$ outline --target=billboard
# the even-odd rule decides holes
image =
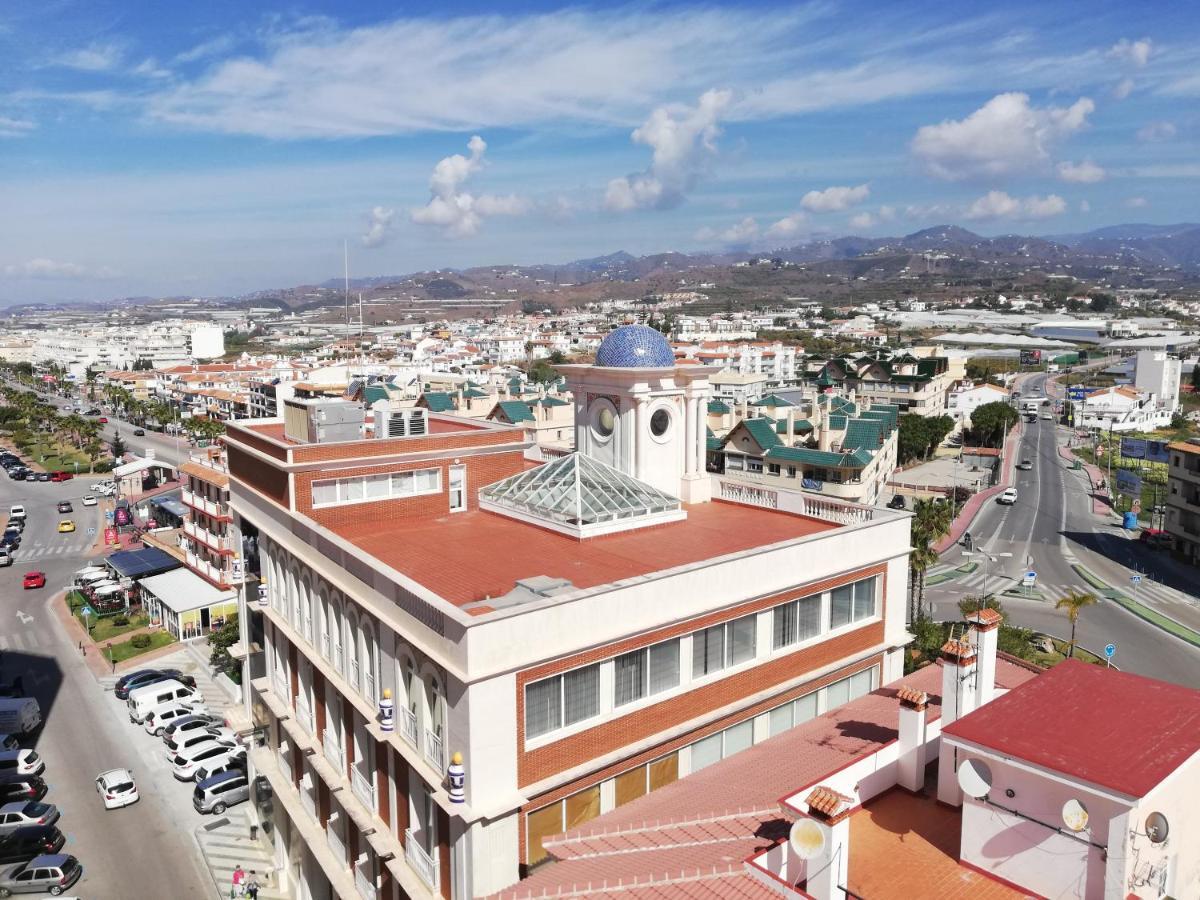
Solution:
[[[1088,386],[1077,385],[1067,387],[1067,395],[1068,399],[1074,402],[1080,402],[1090,393],[1095,389]]]
[[[1142,489],[1142,479],[1135,474],[1133,470],[1121,469],[1116,474],[1116,490],[1120,493],[1132,497],[1140,497]]]
[[[1150,462],[1169,463],[1169,454],[1167,448],[1168,442],[1159,440],[1130,438],[1122,438],[1120,448],[1121,456],[1132,459],[1145,460]]]
[[[1020,350],[1020,364],[1023,366],[1040,365],[1042,361],[1042,351],[1039,349],[1031,350]]]

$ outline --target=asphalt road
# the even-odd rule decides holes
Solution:
[[[1071,567],[1072,561],[1081,563],[1115,587],[1127,589],[1135,569],[1152,572],[1158,580],[1193,593],[1200,579],[1188,583],[1173,575],[1175,567],[1159,555],[1139,547],[1093,515],[1085,474],[1071,469],[1058,455],[1058,446],[1067,440],[1067,431],[1040,419],[1025,427],[1017,457],[1033,461],[1032,471],[1016,471],[1017,502],[1009,507],[989,502],[977,515],[970,529],[980,569],[970,577],[956,579],[926,589],[937,619],[958,619],[957,603],[965,596],[999,590],[1006,583],[1011,586],[1027,570],[1036,571],[1041,600],[1003,596],[1002,602],[1014,624],[1066,638],[1070,628],[1064,612],[1054,609],[1054,598],[1072,588],[1092,590]],[[1194,687],[1200,686],[1200,650],[1136,617],[1108,599],[1103,599],[1096,605],[1082,610],[1076,636],[1081,645],[1098,653],[1111,641],[1117,649],[1112,662],[1125,670]],[[1043,396],[1045,375],[1034,375],[1021,388],[1024,397]],[[942,562],[957,566],[968,561],[958,546],[944,553]]]
[[[101,507],[81,507],[80,500],[92,479],[75,479],[60,484],[11,481],[0,472],[0,517],[16,502],[26,506],[29,521],[11,567],[0,569],[0,675],[6,682],[20,673],[27,692],[38,698],[46,722],[34,745],[46,762],[47,800],[63,811],[59,826],[68,837],[65,851],[78,856],[86,873],[72,892],[87,900],[103,900],[133,897],[176,898],[212,898],[215,888],[200,864],[198,848],[190,831],[197,821],[186,786],[175,783],[160,761],[162,750],[142,731],[123,721],[112,692],[103,690],[83,661],[76,646],[68,642],[50,611],[49,601],[87,561],[86,552],[94,539],[86,529],[102,525]],[[133,769],[142,799],[131,807],[106,812],[95,790],[93,781],[99,772],[119,765]],[[78,530],[73,534],[58,534],[57,501],[71,499]],[[25,571],[44,570],[48,581],[45,589],[24,591],[21,585]]]

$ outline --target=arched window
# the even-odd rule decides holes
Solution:
[[[322,592],[317,599],[319,620],[320,638],[320,644],[319,648],[322,658],[330,660],[330,605],[327,597]]]
[[[418,677],[416,667],[412,659],[406,660],[403,681],[408,707],[416,721],[420,722],[420,687],[421,683]]]
[[[302,617],[301,604],[301,594],[300,589],[301,583],[294,568],[289,575],[289,592],[291,599],[291,624],[298,632],[301,628]]]
[[[439,737],[443,737],[443,705],[441,701],[442,689],[440,680],[437,675],[431,674],[426,682],[427,696],[426,700],[429,713],[429,730]]]
[[[307,579],[301,582],[301,590],[302,612],[303,617],[302,626],[302,632],[309,643],[313,643],[313,602],[312,589],[310,584]]]
[[[346,677],[355,690],[362,692],[360,665],[359,636],[359,625],[357,613],[351,610],[347,615],[346,632],[347,666]]]
[[[376,691],[376,646],[373,629],[368,621],[363,621],[361,654],[363,678],[363,692],[367,699],[375,703],[378,699]]]
[[[335,669],[339,674],[343,673],[343,653],[341,635],[342,628],[340,603],[336,599],[331,601],[330,628],[330,642],[333,652],[333,664]]]

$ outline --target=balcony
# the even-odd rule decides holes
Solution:
[[[186,535],[210,548],[217,553],[232,554],[236,551],[232,537],[218,535],[190,521],[184,523],[183,530]]]
[[[195,553],[189,550],[185,555],[186,562],[189,568],[212,581],[224,587],[230,587],[233,583],[231,573],[226,569],[217,567],[200,557]]]
[[[347,857],[346,846],[338,832],[340,828],[331,821],[326,829],[327,841],[330,849],[342,867],[347,867]]]
[[[400,710],[400,727],[401,733],[407,742],[415,748],[418,746],[418,729],[416,715],[412,710],[402,707]]]
[[[376,900],[377,896],[377,891],[369,875],[360,867],[356,867],[354,872],[355,880],[355,886],[360,897],[364,900]]]
[[[287,706],[292,706],[290,688],[287,679],[286,673],[280,668],[276,668],[273,673],[272,680],[272,690]]]
[[[302,783],[299,790],[301,805],[305,811],[313,820],[317,820],[317,811],[314,791],[312,790],[311,785]],[[305,781],[309,780],[312,776],[306,775],[304,779]]]
[[[444,747],[442,736],[426,728],[425,735],[424,754],[426,759],[435,770],[441,772],[445,770]]]
[[[181,500],[186,505],[212,516],[229,520],[232,518],[227,507],[221,505],[199,495],[186,488],[181,491]]]
[[[351,769],[353,791],[356,797],[373,812],[377,811],[376,798],[376,789],[373,781],[369,776],[362,773],[356,764]]]
[[[303,729],[311,735],[315,733],[315,725],[312,711],[306,699],[303,695],[297,697],[295,708],[297,720]]]
[[[345,750],[339,737],[327,729],[322,734],[322,741],[325,758],[338,773],[344,773],[346,766]]]
[[[432,856],[422,848],[412,830],[405,830],[405,853],[408,864],[432,891],[439,891],[439,875],[438,852],[435,847]]]

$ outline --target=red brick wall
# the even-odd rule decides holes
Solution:
[[[517,674],[518,782],[521,786],[531,784],[731,703],[743,697],[823,667],[882,642],[883,622],[876,622],[811,647],[761,663],[746,670],[558,740],[534,750],[525,751],[524,722],[524,697],[526,684],[557,673],[594,662],[722,622],[770,608],[788,601],[886,572],[882,564],[772,595],[592,650],[551,662]],[[886,610],[886,580],[882,606]]]
[[[244,444],[264,454],[280,460],[287,460],[287,448],[278,445],[255,434],[251,430],[242,428],[236,425],[228,425],[226,444],[228,448],[229,441],[236,441]]]
[[[228,465],[231,478],[249,486],[286,508],[290,505],[287,473],[235,447],[230,447],[228,453]]]
[[[334,528],[366,522],[392,523],[397,519],[427,519],[449,514],[448,484],[449,480],[448,467],[454,464],[455,456],[447,459],[419,462],[394,463],[351,470],[331,468],[316,472],[297,472],[295,478],[297,511],[308,516],[325,527]],[[314,480],[406,471],[440,467],[442,488],[440,493],[407,498],[399,498],[312,509],[311,486]],[[458,457],[467,469],[468,508],[477,508],[477,491],[481,487],[522,471],[525,467],[522,453],[516,450],[477,456]]]
[[[526,845],[525,817],[529,813],[584,789],[592,787],[637,766],[642,765],[676,751],[701,739],[738,723],[755,717],[767,711],[850,675],[882,664],[884,657],[880,654],[869,659],[789,689],[736,713],[731,714],[692,731],[601,769],[533,798],[520,809],[519,842],[520,860],[525,861]]]
[[[522,429],[481,430],[477,431],[464,431],[432,434],[422,437],[400,438],[392,440],[368,439],[344,444],[298,444],[291,448],[293,461],[297,463],[307,463],[409,453],[428,453],[443,450],[465,449],[523,443],[524,433]]]

